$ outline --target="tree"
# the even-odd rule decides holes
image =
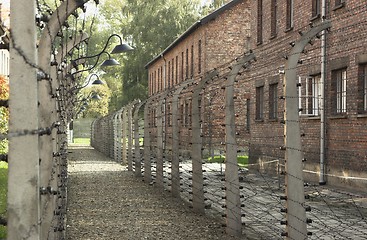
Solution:
[[[9,112],[8,108],[4,107],[0,107],[0,134],[6,134],[8,130]],[[8,100],[9,96],[9,85],[8,81],[4,76],[0,75],[0,100]],[[8,139],[4,139],[0,141],[0,154],[4,154],[7,153],[8,149]]]
[[[99,32],[93,34],[99,38],[107,39],[110,34],[115,33],[122,35],[126,41],[134,47],[134,51],[116,57],[122,66],[107,70],[104,78],[114,90],[111,99],[115,102],[111,103],[111,111],[119,109],[123,105],[137,98],[144,100],[147,96],[147,73],[144,67],[150,60],[161,52],[200,17],[200,0],[156,0],[152,1],[138,0],[107,0],[102,3],[100,14],[96,22],[96,28]],[[103,43],[92,40],[88,47],[92,48],[100,48]]]
[[[102,116],[104,116],[108,114],[108,103],[110,100],[111,92],[107,85],[105,83],[104,85],[100,85],[87,87],[81,90],[81,91],[78,95],[78,101],[75,110],[78,116],[76,117],[92,118],[96,118]],[[102,98],[98,100],[92,98],[93,93],[94,94],[99,94],[97,95],[101,97]],[[87,109],[84,111],[80,111],[81,107],[83,106],[84,102],[88,103],[85,107]],[[83,99],[87,100],[83,101]]]

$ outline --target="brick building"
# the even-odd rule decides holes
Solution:
[[[149,76],[149,95],[153,98],[190,79],[197,81],[207,73],[217,68],[220,73],[218,80],[208,85],[203,92],[201,107],[202,130],[204,136],[211,135],[211,140],[220,148],[224,114],[222,91],[228,70],[236,57],[252,49],[257,59],[237,77],[235,88],[236,127],[238,132],[237,142],[240,148],[248,152],[251,162],[265,168],[268,161],[284,159],[284,152],[280,150],[284,143],[284,132],[283,119],[284,105],[283,100],[284,68],[294,42],[300,39],[302,34],[321,23],[324,19],[331,22],[331,28],[327,31],[322,32],[305,48],[297,68],[299,83],[300,124],[302,135],[302,150],[306,160],[304,164],[305,175],[310,181],[365,188],[367,172],[367,26],[367,6],[363,0],[315,0],[308,2],[297,0],[258,0],[256,1],[232,1],[196,23],[162,53],[147,65]],[[192,90],[189,85],[180,98],[180,116],[182,132],[190,131],[189,115],[190,111],[189,97]],[[165,133],[169,134],[170,95],[165,96],[164,113],[167,117],[168,126]],[[152,124],[155,120],[156,113],[152,111]],[[274,165],[269,165],[269,169],[275,169]],[[319,172],[324,168],[325,175]]]

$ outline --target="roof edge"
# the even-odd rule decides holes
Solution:
[[[149,62],[144,66],[145,68],[146,69],[160,58],[161,58],[174,47],[177,45],[198,28],[203,25],[207,24],[209,22],[214,19],[225,11],[244,1],[245,0],[232,0],[216,10],[202,18],[191,26],[182,34],[175,40],[165,49],[159,54],[156,56]]]

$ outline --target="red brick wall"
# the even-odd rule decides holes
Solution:
[[[284,129],[283,125],[284,101],[278,98],[277,119],[270,119],[269,111],[270,84],[278,83],[277,96],[283,96],[284,75],[280,73],[292,48],[290,43],[301,39],[300,32],[310,31],[310,25],[320,24],[320,17],[313,18],[311,2],[294,0],[294,20],[292,29],[286,29],[286,0],[277,0],[277,8],[276,35],[271,30],[272,23],[271,0],[263,0],[262,42],[257,44],[257,1],[245,1],[194,32],[166,55],[167,62],[189,48],[189,54],[191,45],[201,39],[203,44],[203,62],[202,75],[216,67],[219,72],[218,78],[209,83],[202,92],[202,102],[201,115],[203,127],[203,142],[206,149],[210,143],[219,149],[223,148],[224,134],[224,93],[223,89],[230,66],[234,64],[234,59],[248,49],[248,44],[258,59],[245,68],[237,78],[235,89],[236,128],[239,148],[249,152],[250,160],[253,163],[284,158],[284,151],[279,149],[284,145]],[[327,17],[332,23],[332,27],[327,33],[325,96],[326,101],[325,110],[326,143],[325,154],[326,170],[330,176],[326,179],[332,184],[353,184],[348,180],[330,175],[366,177],[367,163],[367,114],[358,111],[361,90],[358,81],[358,66],[367,61],[367,6],[363,0],[348,0],[344,6],[335,6],[335,1],[327,0]],[[305,170],[319,172],[320,146],[320,117],[301,115],[302,150],[305,156]],[[305,49],[305,53],[301,55],[302,64],[298,64],[297,73],[303,80],[310,76],[318,75],[321,71],[321,40],[315,39]],[[332,70],[345,66],[347,70],[347,110],[345,114],[335,115],[335,91],[332,85]],[[264,92],[263,119],[256,119],[256,89],[262,85]],[[181,128],[182,140],[182,148],[190,150],[190,127],[185,126]],[[192,87],[186,89],[180,98],[180,106],[191,99]],[[153,72],[164,63],[161,58],[149,67],[149,73]],[[317,174],[308,174],[307,179],[318,182]],[[300,89],[305,94],[306,84],[303,83]],[[306,100],[302,99],[301,106],[305,110]],[[192,76],[199,81],[200,74]],[[197,69],[197,58],[195,58],[195,69]],[[170,134],[170,127],[165,134]],[[212,95],[211,104],[208,97]]]

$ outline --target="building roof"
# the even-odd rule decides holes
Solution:
[[[145,65],[145,68],[147,68],[172,49],[185,39],[192,33],[201,26],[206,24],[212,20],[213,20],[223,13],[225,11],[232,8],[234,6],[243,1],[244,0],[233,0],[229,2],[196,22],[190,27],[174,41],[162,52]]]

